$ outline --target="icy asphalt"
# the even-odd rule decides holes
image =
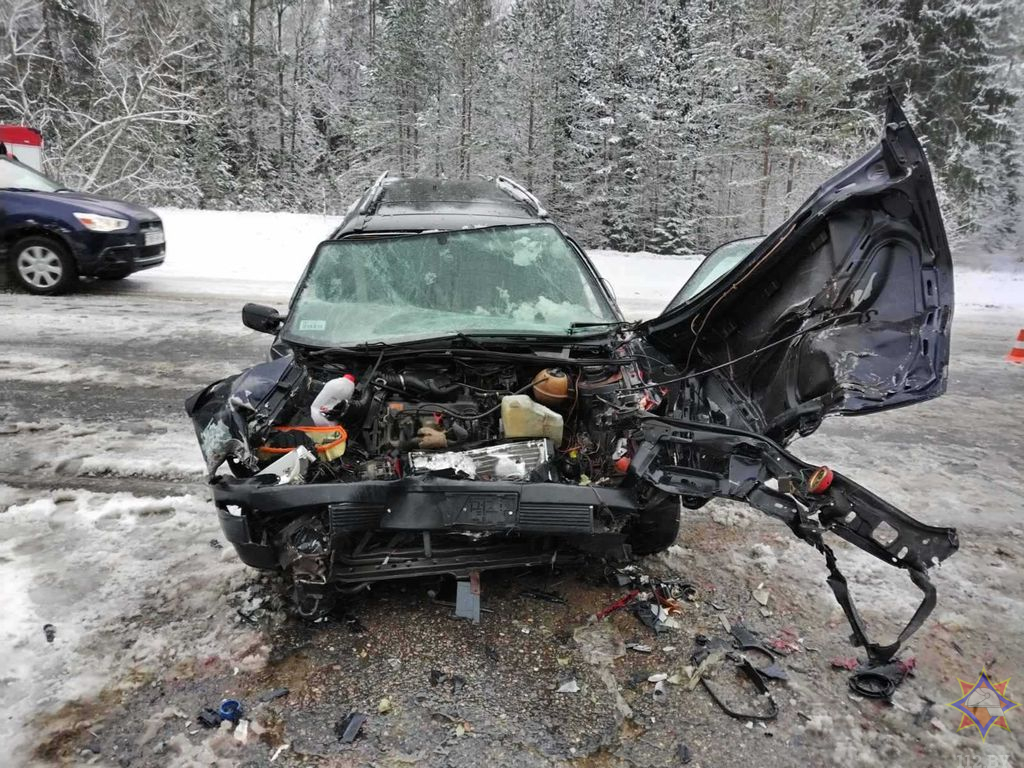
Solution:
[[[815,436],[794,443],[794,452],[810,461],[832,465],[926,522],[959,526],[962,550],[933,574],[940,605],[905,654],[917,667],[889,706],[849,695],[846,672],[831,669],[831,659],[855,655],[815,552],[751,509],[722,502],[688,514],[677,547],[644,567],[685,579],[697,588],[697,601],[684,606],[680,629],[657,636],[627,613],[589,627],[586,618],[622,595],[593,568],[484,578],[484,620],[478,627],[453,619],[435,580],[381,587],[351,603],[350,616],[311,626],[286,618],[274,582],[246,570],[225,547],[203,484],[198,450],[181,406],[187,394],[264,356],[268,339],[240,326],[242,300],[284,301],[287,290],[232,286],[230,296],[188,292],[187,280],[163,284],[157,272],[117,285],[91,283],[77,295],[47,300],[0,292],[0,737],[7,765],[201,766],[272,765],[671,766],[815,765],[1024,765],[1024,707],[1006,714],[1010,730],[993,729],[985,743],[945,704],[961,696],[957,678],[974,681],[984,664],[997,681],[1009,678],[1008,698],[1024,701],[1024,509],[1024,368],[1002,360],[1024,321],[1024,309],[974,303],[955,317],[950,392],[936,401],[883,415],[827,422]],[[678,673],[688,662],[697,634],[715,637],[740,619],[768,640],[792,640],[793,652],[779,659],[790,681],[771,685],[780,715],[764,725],[725,716],[703,690],[668,684],[664,701],[655,701],[650,675]],[[890,637],[912,609],[915,591],[900,573],[840,546],[842,559],[872,632]],[[198,728],[194,715],[228,697],[242,700],[251,719],[248,738]],[[353,709],[370,716],[352,745],[339,744],[334,725]],[[763,706],[721,673],[718,681],[738,708]],[[523,588],[555,590],[569,601],[565,606],[521,596]],[[622,285],[619,297],[631,312],[644,309],[641,295]],[[761,583],[770,593],[765,611],[750,596]],[[288,696],[261,705],[261,693],[288,687]],[[652,646],[650,655],[623,648],[632,641]],[[570,679],[578,682],[577,693],[556,692]],[[432,670],[449,676],[433,686]]]

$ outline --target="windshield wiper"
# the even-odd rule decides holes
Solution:
[[[571,322],[567,333],[572,334],[580,330],[610,327],[619,327],[636,326],[636,321],[621,321],[593,322]]]

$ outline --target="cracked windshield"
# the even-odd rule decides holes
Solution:
[[[284,333],[288,339],[316,345],[336,345],[429,337],[460,332],[565,334],[573,323],[603,323],[617,320],[594,278],[556,228],[548,225],[525,225],[322,243],[311,267],[296,296]]]

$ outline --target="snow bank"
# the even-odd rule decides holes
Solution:
[[[176,293],[215,293],[281,304],[286,301],[315,248],[340,222],[342,218],[308,214],[160,209],[167,233],[167,260],[162,267],[133,276],[132,281],[149,290]],[[696,269],[703,257],[695,254],[664,256],[641,252],[627,253],[610,250],[591,250],[590,255],[601,274],[609,281],[625,314],[631,318],[649,317],[658,313]],[[1012,309],[1024,307],[1024,273],[958,268],[955,275],[957,311],[973,312],[990,309]]]
[[[287,298],[317,246],[341,222],[341,218],[309,214],[194,210],[186,209],[156,209],[164,222],[167,239],[167,259],[161,267],[135,275],[132,279],[160,291],[179,293],[211,293],[246,296],[258,300],[262,297],[277,299]]]
[[[131,686],[141,681],[160,680],[210,660],[238,667],[241,648],[254,647],[260,638],[240,623],[234,609],[246,597],[253,574],[242,566],[230,548],[214,549],[208,542],[220,534],[207,500],[191,495],[152,497],[63,489],[32,499],[23,491],[0,485],[5,538],[0,543],[0,580],[4,585],[4,609],[0,617],[0,681],[1,738],[11,764],[21,764],[22,752],[40,731],[32,723],[41,711],[57,711],[65,702],[92,697],[111,684]],[[56,633],[49,643],[43,627],[52,623]]]

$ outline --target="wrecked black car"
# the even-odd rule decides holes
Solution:
[[[781,521],[825,557],[831,587],[853,627],[853,640],[878,662],[890,658],[931,611],[936,597],[926,571],[957,551],[956,530],[922,524],[837,472],[800,461],[782,446],[815,430],[826,416],[860,414],[916,403],[944,393],[954,292],[950,254],[925,156],[898,104],[890,98],[880,143],[823,185],[790,219],[765,239],[712,254],[659,316],[645,322],[624,322],[610,291],[579,246],[552,224],[537,198],[509,179],[464,182],[380,177],[312,258],[283,317],[269,307],[246,305],[244,324],[275,335],[271,360],[203,389],[187,403],[208,468],[221,525],[245,564],[281,572],[289,579],[301,614],[319,616],[341,595],[381,580],[540,565],[591,557],[625,559],[664,550],[677,539],[681,505],[695,510],[716,496],[742,501]],[[915,615],[891,645],[868,640],[825,534],[830,533],[907,572],[924,597]]]

